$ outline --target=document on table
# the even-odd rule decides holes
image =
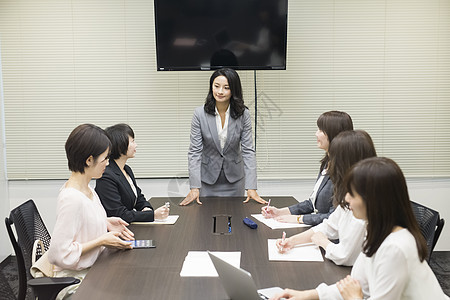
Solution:
[[[269,261],[316,261],[323,262],[324,260],[320,250],[318,246],[312,243],[298,245],[289,251],[284,253],[280,253],[276,245],[276,239],[268,239],[268,251]]]
[[[162,220],[160,219],[156,219],[152,222],[133,222],[130,224],[145,225],[161,225],[159,224],[171,225],[175,224],[175,223],[179,217],[179,215],[169,215],[166,219]]]
[[[180,274],[181,277],[218,277],[218,274],[207,252],[205,251],[189,251],[184,261]],[[211,253],[226,261],[236,267],[240,269],[240,264],[241,252],[218,252],[212,251]]]
[[[265,218],[262,214],[252,214],[251,216],[257,220],[263,223],[272,229],[280,229],[291,228],[306,227],[310,227],[310,225],[294,223],[287,223],[276,221],[277,220],[271,218],[269,219]]]

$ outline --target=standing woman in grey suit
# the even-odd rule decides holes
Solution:
[[[210,88],[204,106],[195,109],[191,125],[190,144],[188,155],[190,187],[190,192],[180,205],[187,205],[195,200],[198,204],[202,204],[199,197],[216,196],[244,196],[244,190],[247,190],[247,199],[243,202],[247,202],[251,199],[263,204],[267,202],[256,193],[257,185],[256,163],[255,150],[253,146],[250,114],[248,109],[244,104],[240,79],[236,71],[228,68],[224,68],[215,71],[210,78]]]
[[[321,161],[320,170],[312,194],[308,199],[288,207],[281,208],[277,208],[273,206],[264,207],[260,210],[265,218],[274,218],[280,222],[295,223],[302,223],[313,226],[321,223],[324,219],[328,218],[335,208],[332,201],[334,185],[328,173],[328,168],[329,156],[328,152],[329,146],[332,141],[340,132],[344,131],[353,130],[353,125],[351,117],[347,113],[339,111],[329,111],[320,115],[317,121],[318,130],[316,131],[317,145],[320,149],[324,150],[325,154]]]

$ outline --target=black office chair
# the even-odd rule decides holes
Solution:
[[[64,288],[70,285],[75,284],[80,282],[80,280],[72,277],[50,278],[52,277],[32,278],[30,271],[32,263],[32,253],[35,240],[41,240],[44,246],[44,252],[50,247],[50,235],[46,228],[33,200],[30,199],[21,205],[11,211],[9,218],[5,218],[5,222],[8,233],[16,255],[18,267],[19,279],[19,289],[18,300],[31,299],[39,298],[39,300],[55,299],[58,293]],[[42,254],[42,250],[38,247],[36,258],[37,260]],[[17,236],[17,241],[12,229],[13,223]],[[32,289],[27,288],[27,283]]]
[[[418,203],[411,201],[413,211],[421,231],[424,236],[427,243],[429,255],[427,260],[429,261],[432,253],[440,235],[442,231],[445,221],[440,218],[439,212]]]

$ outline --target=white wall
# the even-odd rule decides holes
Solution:
[[[56,220],[55,213],[56,199],[58,192],[64,181],[62,180],[30,180],[28,181],[9,181],[9,187],[10,205],[12,208],[31,198],[34,199],[49,230],[51,232]],[[450,193],[450,178],[445,179],[414,179],[408,180],[409,191],[411,199],[439,211],[443,218],[450,222],[450,205],[447,198]],[[292,195],[298,200],[303,200],[307,198],[311,192],[314,184],[314,179],[309,180],[259,180],[259,193],[263,196],[269,196]],[[181,197],[187,194],[189,187],[187,179],[139,179],[138,183],[147,198],[160,196],[169,197]],[[439,251],[450,251],[450,225],[447,223],[435,249]]]

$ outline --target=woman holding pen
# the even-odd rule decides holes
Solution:
[[[285,252],[291,250],[295,245],[312,242],[326,250],[325,257],[340,265],[352,266],[360,252],[364,238],[365,232],[365,222],[355,218],[352,212],[345,201],[346,188],[343,183],[344,174],[357,162],[363,159],[376,156],[376,152],[371,138],[367,132],[360,130],[342,131],[332,142],[329,149],[329,174],[334,184],[334,200],[337,206],[334,212],[320,224],[304,232],[285,239],[279,239],[276,244],[280,252]],[[338,245],[330,241],[339,239]]]
[[[106,211],[108,216],[116,216],[121,218],[127,222],[152,222],[156,219],[167,219],[170,209],[166,206],[162,206],[154,210],[151,204],[146,199],[138,185],[131,167],[126,164],[129,158],[135,158],[137,145],[135,138],[134,132],[130,126],[122,123],[111,126],[105,130],[111,142],[110,162],[101,178],[97,179],[95,188]]]
[[[329,158],[328,150],[330,144],[337,135],[342,131],[353,130],[353,125],[351,117],[347,113],[339,111],[329,111],[320,115],[317,121],[318,130],[316,131],[317,145],[320,149],[324,150],[325,154],[321,161],[320,170],[312,193],[309,199],[287,207],[281,208],[277,208],[273,206],[266,206],[261,209],[262,215],[266,218],[273,218],[280,222],[295,223],[302,223],[313,226],[319,224],[331,214],[335,208],[332,201],[333,189],[333,182],[330,178],[328,170]]]
[[[276,300],[282,298],[299,300],[312,299],[329,300],[333,299],[356,300],[368,299],[375,300],[419,300],[426,299],[441,300],[450,299],[444,293],[426,260],[427,254],[427,246],[413,213],[410,202],[405,178],[399,166],[389,158],[369,158],[358,163],[349,171],[345,178],[346,200],[355,217],[367,223],[367,235],[363,245],[363,251],[359,255],[353,267],[350,275],[333,285],[320,284],[315,290],[298,291],[287,289],[271,299]]]

